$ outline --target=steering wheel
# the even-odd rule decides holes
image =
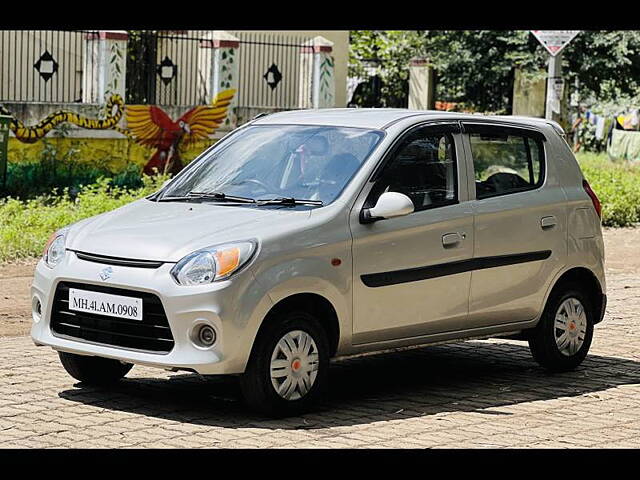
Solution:
[[[268,185],[260,180],[254,178],[250,179],[242,180],[241,182],[237,183],[238,185],[246,183],[252,183],[257,185],[267,192],[275,190],[274,189],[274,187]]]
[[[517,174],[506,172],[497,172],[487,178],[484,183],[491,186],[497,191],[501,191],[518,188],[522,188],[531,185],[519,175]]]

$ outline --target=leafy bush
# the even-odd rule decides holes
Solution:
[[[73,198],[83,185],[94,184],[100,177],[109,178],[112,186],[130,189],[135,189],[143,187],[141,167],[135,164],[129,164],[125,170],[116,173],[104,168],[76,164],[72,163],[55,165],[43,159],[41,163],[9,163],[7,167],[7,185],[3,190],[0,186],[0,195],[24,198],[30,198],[50,192],[54,189],[62,190],[68,188],[70,194]]]
[[[606,155],[601,155],[586,153],[579,153],[577,157],[585,177],[598,196],[602,204],[602,214],[603,224],[607,226],[627,226],[640,223],[640,165],[636,165],[629,162],[614,162],[608,159]]]
[[[10,197],[0,201],[0,261],[39,256],[49,236],[59,228],[82,219],[112,210],[157,191],[168,176],[143,176],[141,180],[142,184],[141,188],[129,189],[113,185],[113,179],[101,178],[94,184],[81,187],[74,199],[70,196],[68,187],[64,189],[61,195],[54,190],[51,194],[39,196],[25,201]]]
[[[584,120],[579,127],[578,139],[581,145],[582,152],[605,152],[607,145],[607,138],[598,139],[595,135],[596,126]]]

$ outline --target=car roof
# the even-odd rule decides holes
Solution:
[[[501,116],[458,113],[429,110],[418,110],[393,108],[328,108],[324,109],[293,110],[274,113],[263,116],[255,120],[254,124],[297,124],[354,127],[374,129],[383,129],[406,118],[413,117],[418,117],[422,119],[445,120],[471,120],[494,121],[541,126],[551,126],[562,132],[560,125],[553,121],[534,117],[500,115]]]

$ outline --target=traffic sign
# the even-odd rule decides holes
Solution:
[[[552,30],[531,30],[531,32],[537,39],[547,50],[551,56],[557,55],[581,30],[572,31]]]

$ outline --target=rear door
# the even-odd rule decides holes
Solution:
[[[550,157],[551,150],[542,131],[519,127],[464,122],[465,146],[470,155],[474,181],[470,185],[474,215],[474,268],[471,279],[469,314],[469,327],[476,327],[514,323],[533,319],[538,315],[545,292],[550,280],[566,262],[567,249],[566,240],[566,199],[553,167],[553,162],[560,159]]]

